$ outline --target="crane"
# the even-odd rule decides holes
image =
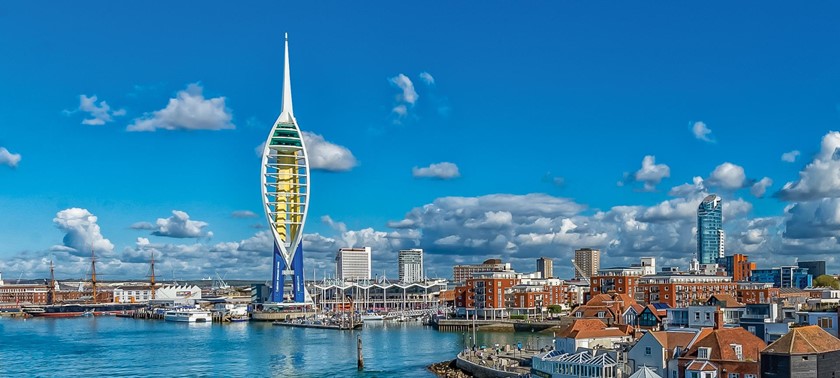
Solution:
[[[583,281],[587,283],[587,285],[591,285],[590,279],[589,278],[580,267],[576,264],[575,259],[571,259],[571,263],[572,263],[575,269],[575,270],[580,276]]]

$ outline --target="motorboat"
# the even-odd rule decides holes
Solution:
[[[364,314],[360,315],[360,318],[362,322],[373,321],[382,321],[384,320],[384,316],[379,314],[369,313],[368,314]]]
[[[212,322],[211,312],[194,308],[181,308],[179,309],[171,310],[164,313],[164,320],[168,321],[183,322]]]

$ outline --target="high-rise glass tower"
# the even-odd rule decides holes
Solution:
[[[398,255],[399,275],[399,279],[401,283],[411,283],[423,281],[423,249],[409,249],[407,250],[400,250]]]
[[[725,237],[722,225],[722,199],[718,196],[713,194],[706,197],[700,204],[698,208],[697,219],[697,256],[701,264],[712,264],[716,263],[718,258],[724,258],[724,247]]]
[[[307,214],[310,187],[309,168],[304,140],[293,113],[291,92],[288,39],[286,34],[282,110],[266,141],[262,156],[261,185],[264,208],[274,239],[274,249],[272,271],[272,302],[296,302],[300,303],[309,301],[304,285],[303,266],[302,233]]]

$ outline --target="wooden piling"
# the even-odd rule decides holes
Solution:
[[[362,343],[361,336],[357,336],[357,353],[358,357],[357,362],[357,369],[361,372],[364,368],[364,364],[362,348]]]

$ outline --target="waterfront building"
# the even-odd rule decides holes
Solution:
[[[149,303],[170,304],[179,305],[194,304],[196,300],[202,299],[202,291],[197,285],[163,285],[155,289],[155,295],[152,297],[152,288],[148,285],[123,285],[114,289],[113,293],[115,302],[122,303]]]
[[[398,255],[399,277],[400,282],[405,283],[412,283],[421,281],[424,279],[423,270],[423,249],[409,249],[407,250],[400,250]]]
[[[691,329],[679,329],[681,330],[655,331],[646,332],[636,343],[632,345],[627,353],[628,366],[631,371],[643,367],[648,367],[661,377],[673,377],[672,373],[668,368],[668,362],[678,356],[678,352],[685,349],[696,336],[699,330]]]
[[[514,271],[500,271],[494,272],[477,272],[473,273],[473,277],[467,280],[465,288],[460,294],[456,296],[456,308],[463,308],[464,314],[469,317],[475,315],[482,317],[495,319],[504,317],[508,315],[506,296],[506,292],[519,283],[519,279]]]
[[[325,311],[334,310],[343,310],[365,312],[417,311],[426,310],[437,310],[442,307],[441,302],[446,302],[447,280],[428,280],[413,283],[381,282],[374,282],[370,280],[347,281],[341,280],[325,280],[320,282],[313,282],[309,285],[316,307]]]
[[[575,269],[575,279],[585,278],[589,278],[596,275],[600,269],[600,250],[589,248],[583,248],[575,250],[575,257],[574,262],[580,270],[582,270],[584,277],[581,276],[581,272]]]
[[[285,48],[283,92],[281,113],[275,122],[264,145],[261,168],[261,187],[264,209],[274,241],[274,248],[272,270],[272,290],[271,301],[276,302],[292,301],[300,303],[309,302],[304,284],[302,235],[307,214],[311,188],[309,165],[305,143],[293,112],[290,75],[288,37],[286,34]]]
[[[660,274],[652,276],[646,276],[638,278],[635,300],[647,303],[667,303],[671,308],[685,307],[693,303],[703,302],[714,295],[727,294],[735,297],[737,293],[737,285],[732,281],[732,277],[712,275],[688,274]]]
[[[36,304],[47,304],[48,285],[26,284],[0,284],[0,303],[7,302],[5,303]]]
[[[738,373],[740,378],[759,378],[759,352],[766,347],[766,343],[739,326],[734,328],[705,328],[701,330],[683,354],[678,357],[676,365],[680,377],[708,377],[727,378],[731,377],[730,373]]]
[[[537,260],[536,265],[537,271],[541,273],[542,277],[546,279],[549,278],[553,278],[553,261],[549,258],[545,257],[541,257]]]
[[[724,258],[724,249],[725,237],[722,225],[722,199],[718,196],[713,194],[706,197],[699,205],[697,215],[697,256],[701,264],[715,264],[719,258]]]
[[[457,265],[453,267],[453,281],[459,283],[464,283],[469,279],[473,277],[473,273],[482,272],[494,272],[511,271],[511,267],[510,263],[504,263],[499,259],[487,259],[482,264],[472,265]]]
[[[371,280],[371,247],[363,247],[361,248],[340,248],[337,253],[335,258],[336,270],[336,279],[347,281],[360,280]]]
[[[826,261],[801,261],[797,262],[797,267],[808,269],[808,273],[812,275],[815,278],[826,274]]]
[[[762,350],[760,356],[762,378],[790,378],[809,377],[824,378],[835,377],[840,363],[840,340],[817,326],[794,327],[786,334]]]

